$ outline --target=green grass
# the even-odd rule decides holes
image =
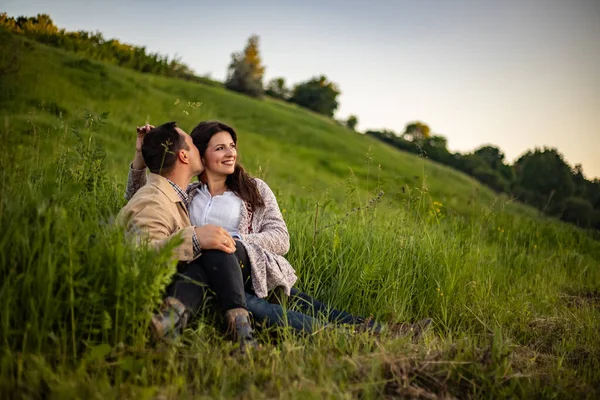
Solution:
[[[0,76],[0,194],[0,392],[3,398],[168,398],[235,397],[251,398],[444,397],[598,398],[600,383],[600,243],[576,228],[539,216],[536,211],[498,196],[469,177],[425,159],[397,151],[295,106],[269,100],[257,101],[213,87],[142,74],[89,60],[2,34],[0,42],[19,54],[18,73]],[[334,328],[309,337],[294,336],[287,330],[259,333],[264,348],[245,357],[231,356],[233,345],[222,338],[219,320],[212,312],[200,318],[176,345],[156,346],[150,341],[145,327],[174,268],[164,255],[129,247],[121,231],[110,222],[124,203],[123,193],[128,163],[133,154],[135,125],[177,120],[186,131],[208,117],[222,119],[238,129],[243,162],[251,172],[266,179],[277,195],[293,241],[288,258],[299,274],[299,288],[339,308],[387,322],[434,318],[434,328],[419,345],[384,334],[381,338]],[[187,107],[187,102],[203,102],[200,108]]]

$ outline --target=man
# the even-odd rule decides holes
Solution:
[[[176,126],[174,121],[154,128],[144,135],[138,135],[137,151],[133,166],[147,166],[150,171],[146,185],[137,192],[120,212],[117,218],[125,227],[128,232],[135,233],[139,240],[145,240],[153,247],[160,248],[176,237],[183,241],[174,250],[174,255],[179,262],[178,274],[167,289],[167,295],[159,313],[153,316],[151,327],[158,338],[176,335],[182,332],[191,317],[202,305],[206,292],[205,282],[215,291],[225,313],[229,332],[244,348],[248,343],[255,346],[244,294],[229,284],[228,274],[239,269],[237,258],[232,254],[236,251],[235,240],[222,228],[214,225],[192,226],[188,214],[188,196],[185,189],[192,178],[204,171],[200,155],[190,136]]]

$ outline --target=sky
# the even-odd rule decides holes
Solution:
[[[251,34],[260,35],[260,55],[266,68],[264,83],[275,77],[284,77],[289,86],[322,74],[338,85],[341,90],[336,118],[343,119],[354,113],[359,119],[358,130],[389,129],[402,134],[408,122],[421,121],[429,125],[433,133],[446,136],[450,151],[469,152],[484,144],[497,145],[510,163],[531,148],[547,146],[557,148],[571,165],[582,164],[586,178],[600,177],[600,0],[502,0],[338,1],[332,0],[226,1],[143,1],[3,0],[0,9],[10,16],[49,14],[57,26],[72,30],[100,31],[106,37],[145,47],[150,51],[179,57],[198,74],[224,81],[232,53],[243,49]]]

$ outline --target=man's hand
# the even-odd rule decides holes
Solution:
[[[219,250],[228,253],[235,253],[236,249],[235,241],[227,231],[221,227],[214,225],[203,225],[205,226],[195,227],[195,231],[202,250]]]
[[[147,168],[141,152],[142,148],[143,140],[145,136],[150,130],[154,129],[154,126],[147,124],[136,128],[137,132],[136,143],[136,152],[132,164],[132,168],[136,170],[141,170]]]

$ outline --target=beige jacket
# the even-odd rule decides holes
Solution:
[[[167,179],[157,174],[149,173],[147,179],[147,183],[138,190],[131,198],[127,204],[119,213],[116,221],[126,227],[126,232],[135,233],[139,240],[145,241],[155,248],[160,248],[176,236],[184,240],[175,250],[174,256],[180,261],[192,261],[194,257],[192,238],[195,227],[191,225],[187,209]]]

